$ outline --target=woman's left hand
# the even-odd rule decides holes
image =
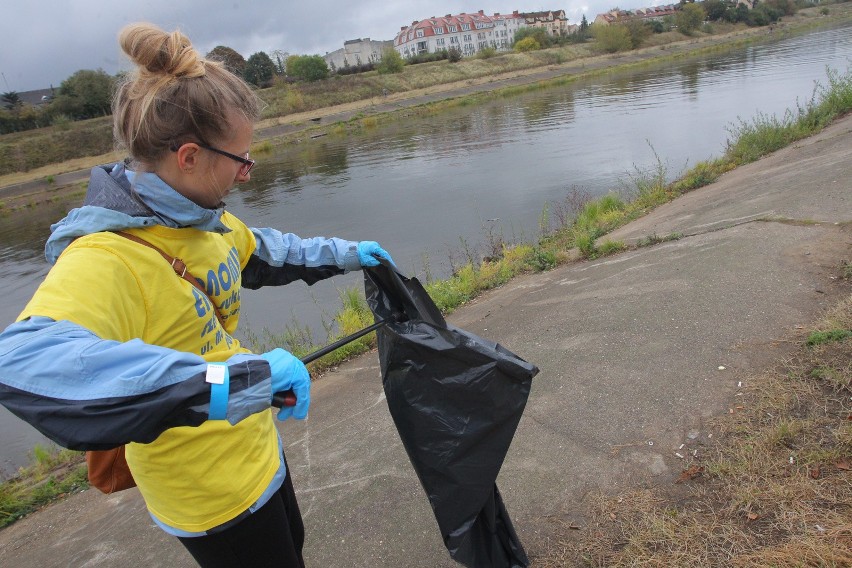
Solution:
[[[376,257],[383,258],[395,266],[395,265],[390,255],[374,241],[360,241],[357,246],[358,259],[362,267],[371,267],[378,266],[380,263]]]

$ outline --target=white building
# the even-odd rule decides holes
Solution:
[[[343,48],[326,54],[323,57],[330,69],[335,70],[351,66],[357,66],[371,62],[378,63],[381,59],[383,50],[393,45],[391,41],[373,41],[369,38],[357,39],[345,41]]]
[[[456,47],[466,56],[472,55],[488,47],[503,51],[511,49],[515,32],[526,25],[524,17],[515,10],[510,16],[496,13],[492,16],[487,16],[481,10],[474,14],[463,13],[456,15],[447,14],[443,17],[433,17],[419,21],[415,21],[409,26],[403,26],[393,41],[393,46],[401,56],[408,57],[425,53],[433,53]]]

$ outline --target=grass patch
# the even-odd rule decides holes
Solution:
[[[54,450],[37,445],[33,450],[33,459],[31,465],[20,469],[14,477],[0,484],[0,528],[4,527],[45,505],[60,498],[88,487],[87,472],[83,453],[64,449]]]
[[[836,118],[848,112],[852,107],[852,75],[847,67],[845,74],[829,68],[827,72],[827,85],[817,84],[810,100],[804,103],[798,103],[795,110],[789,110],[781,117],[760,114],[748,121],[741,120],[729,129],[731,136],[727,144],[726,159],[737,165],[748,163],[819,131]]]
[[[715,432],[713,438],[697,444],[702,446],[699,456],[684,464],[684,471],[674,483],[613,496],[597,495],[591,499],[591,517],[576,539],[558,540],[536,555],[536,566],[632,566],[839,567],[852,565],[852,419],[848,402],[852,393],[852,370],[848,347],[832,342],[809,347],[805,341],[793,357],[773,369],[747,380],[742,397],[737,397],[737,412],[714,419],[708,427]],[[839,320],[852,329],[852,297],[837,304],[822,327],[831,327]]]
[[[814,346],[832,342],[842,341],[851,337],[852,337],[852,330],[844,329],[835,329],[827,331],[815,331],[810,334],[806,342],[807,346]]]

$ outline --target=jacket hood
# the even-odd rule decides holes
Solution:
[[[157,225],[175,228],[191,227],[212,232],[225,233],[231,230],[220,221],[224,210],[224,203],[215,209],[203,208],[177,192],[154,173],[128,171],[123,163],[110,165],[93,168],[83,206],[70,211],[66,217],[51,226],[51,234],[45,246],[45,257],[51,265],[75,238],[98,232],[113,231]]]

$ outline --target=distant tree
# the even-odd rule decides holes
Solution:
[[[598,25],[592,26],[592,35],[595,40],[595,46],[597,50],[607,53],[613,53],[621,51],[627,51],[631,49],[632,43],[629,31],[625,26],[618,24],[610,25]]]
[[[583,14],[581,21],[579,25],[578,32],[583,38],[588,37],[589,33],[589,28],[590,26],[588,21],[586,18],[585,14]]]
[[[23,105],[23,102],[20,98],[19,94],[14,91],[11,91],[0,94],[0,100],[4,106],[8,110],[13,110]]]
[[[528,36],[514,43],[513,50],[516,52],[525,52],[539,50],[541,49],[541,46],[534,36]]]
[[[748,20],[748,16],[751,11],[747,8],[745,4],[737,4],[737,7],[733,9],[729,9],[725,11],[725,19],[732,23],[740,22],[744,22]]]
[[[458,62],[463,58],[463,54],[460,48],[456,46],[451,46],[447,51],[447,59],[452,63]]]
[[[723,0],[704,0],[702,3],[708,19],[710,21],[718,21],[723,19],[726,11],[732,4]]]
[[[789,0],[766,0],[765,5],[766,5],[780,12],[781,14],[786,16],[793,15],[797,12],[797,6],[793,1]]]
[[[288,57],[286,65],[287,75],[294,78],[307,81],[316,81],[328,77],[329,71],[328,67],[324,59],[318,55],[295,55]]]
[[[658,34],[662,33],[667,30],[666,26],[662,21],[654,19],[648,22],[648,27],[653,33]]]
[[[745,21],[749,26],[764,26],[778,21],[784,14],[784,12],[773,4],[765,3],[760,3],[752,10],[747,15]]]
[[[251,55],[247,61],[243,71],[243,78],[249,83],[262,88],[271,86],[275,75],[275,65],[271,59],[266,53],[261,51]]]
[[[246,61],[242,55],[230,47],[219,45],[212,49],[206,56],[209,59],[222,62],[227,69],[235,75],[242,76]]]
[[[625,21],[623,25],[627,28],[630,36],[632,49],[638,49],[642,44],[652,33],[652,29],[643,21],[636,19],[630,19]]]
[[[529,26],[523,27],[516,31],[513,40],[513,45],[525,39],[530,37],[534,38],[540,47],[538,49],[549,47],[552,43],[552,40],[543,28]]]
[[[379,74],[385,74],[398,73],[402,71],[405,64],[405,62],[399,53],[393,47],[388,47],[383,50],[381,60],[377,67]]]
[[[704,21],[706,16],[704,9],[700,4],[690,3],[683,6],[677,13],[675,17],[676,23],[678,30],[685,35],[689,35],[699,28]]]
[[[275,73],[280,76],[286,75],[286,61],[290,54],[281,50],[273,50],[269,55],[275,66]]]
[[[111,100],[116,80],[101,69],[96,71],[90,70],[81,70],[76,72],[61,83],[56,96],[50,107],[51,115],[64,114],[76,119],[84,119],[111,114]]]

